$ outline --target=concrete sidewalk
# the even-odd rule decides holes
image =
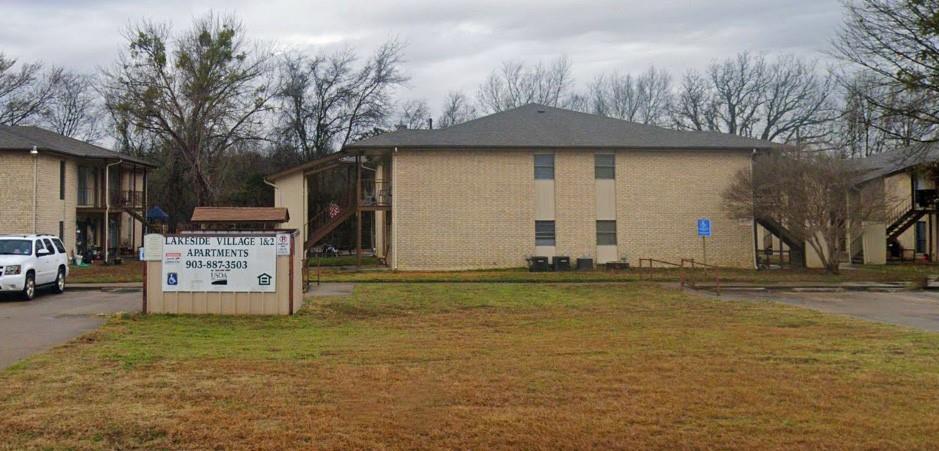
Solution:
[[[353,294],[354,288],[354,283],[323,283],[318,286],[314,283],[310,287],[309,291],[305,294],[305,298],[315,297],[338,296],[349,296]]]

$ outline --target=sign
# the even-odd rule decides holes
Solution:
[[[233,235],[216,236],[187,235],[179,236],[167,236],[162,244],[163,292],[275,292],[276,258],[278,247],[278,237],[267,235]]]
[[[291,256],[291,238],[290,234],[286,233],[278,233],[276,237],[276,256]]]
[[[699,218],[697,221],[697,235],[703,238],[711,236],[711,221],[707,218]]]
[[[161,261],[163,257],[163,252],[164,236],[160,234],[148,234],[144,236],[144,240],[143,250],[141,256],[141,260],[146,261]]]

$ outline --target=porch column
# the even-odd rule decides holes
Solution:
[[[362,228],[362,211],[360,207],[361,191],[361,155],[356,155],[355,161],[356,167],[356,180],[354,205],[356,209],[356,265],[357,267],[361,266]]]
[[[864,253],[864,264],[874,264],[881,265],[886,264],[886,227],[884,223],[871,221],[872,222],[863,222],[861,226],[863,231],[862,246]]]

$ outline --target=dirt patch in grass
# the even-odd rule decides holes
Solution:
[[[293,318],[256,318],[151,316],[113,319],[90,340],[81,340],[26,361],[0,374],[0,447],[18,448],[526,448],[929,448],[939,437],[939,336],[768,303],[721,302],[640,284],[627,286],[531,284],[401,284],[358,286],[352,298],[318,298]]]
[[[143,262],[135,260],[125,260],[121,265],[104,265],[97,262],[92,265],[84,267],[78,267],[74,266],[70,267],[68,283],[107,283],[130,282],[141,282],[143,278]]]

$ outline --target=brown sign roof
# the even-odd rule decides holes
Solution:
[[[196,207],[191,218],[191,222],[197,223],[212,222],[223,222],[240,223],[263,222],[281,223],[289,220],[288,208],[260,207]]]

